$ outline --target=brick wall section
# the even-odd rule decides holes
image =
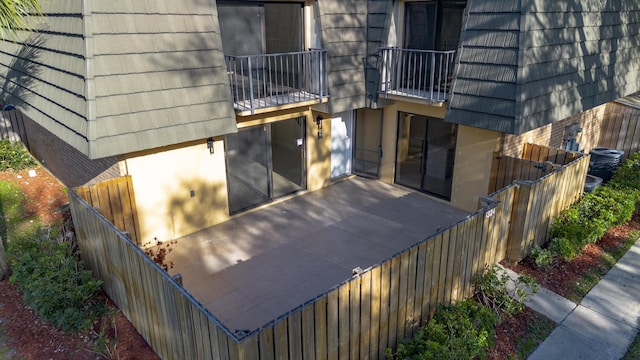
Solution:
[[[502,148],[505,155],[516,157],[521,157],[524,144],[529,142],[554,148],[563,148],[564,142],[565,128],[569,125],[575,123],[579,123],[582,130],[577,137],[577,141],[580,145],[580,151],[587,152],[592,148],[599,145],[602,130],[605,123],[607,103],[587,111],[519,135],[504,134]]]
[[[55,176],[67,187],[74,187],[94,184],[103,180],[109,179],[120,176],[120,172],[117,158],[111,157],[96,160],[92,160],[45,129],[26,116],[24,116],[24,123],[27,136],[28,147],[32,154]]]

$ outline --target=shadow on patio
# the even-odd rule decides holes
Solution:
[[[184,288],[232,331],[254,330],[336,286],[351,277],[353,269],[357,267],[364,269],[379,263],[434,233],[466,217],[468,213],[416,192],[372,180],[356,177],[321,190],[292,198],[256,211],[244,214],[226,222],[179,239],[173,250],[166,258],[175,264],[170,274],[181,274]]]

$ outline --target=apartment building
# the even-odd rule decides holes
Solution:
[[[44,1],[45,14],[36,21],[33,32],[23,32],[16,42],[5,41],[0,48],[0,101],[12,104],[26,116],[27,146],[45,166],[71,188],[126,174],[132,176],[143,242],[174,239],[291,195],[319,189],[350,176],[365,176],[414,189],[466,210],[476,210],[479,197],[487,194],[493,151],[517,155],[526,140],[557,147],[578,143],[584,152],[597,145],[607,103],[640,91],[640,5],[632,1],[450,0],[417,1],[403,0],[250,0],[186,1],[150,0],[103,2],[76,0]]]

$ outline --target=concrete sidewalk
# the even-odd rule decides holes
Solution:
[[[626,352],[640,329],[640,238],[632,247],[585,297],[579,305],[572,302],[550,291],[541,288],[535,296],[531,297],[527,305],[534,310],[547,316],[560,325],[550,335],[530,356],[528,360],[551,359],[620,359]]]

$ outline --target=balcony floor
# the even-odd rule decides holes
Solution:
[[[355,177],[320,190],[294,197],[236,217],[226,222],[179,239],[167,257],[174,265],[169,274],[181,273],[183,280],[183,286],[231,331],[257,329],[300,305],[322,294],[351,277],[353,269],[357,267],[364,269],[383,261],[434,233],[466,217],[468,213],[414,191],[373,180]]]
[[[304,91],[297,91],[279,95],[275,95],[259,98],[254,98],[252,107],[251,99],[234,101],[234,107],[240,115],[247,115],[260,113],[268,111],[280,110],[294,107],[305,106],[323,102],[327,99],[320,99],[318,95]]]
[[[382,96],[385,96],[392,99],[410,101],[428,102],[432,104],[441,104],[447,101],[449,96],[448,93],[438,92],[440,91],[433,91],[433,97],[431,91],[425,90],[420,90],[405,88],[396,88],[398,89],[389,90],[381,92]]]

